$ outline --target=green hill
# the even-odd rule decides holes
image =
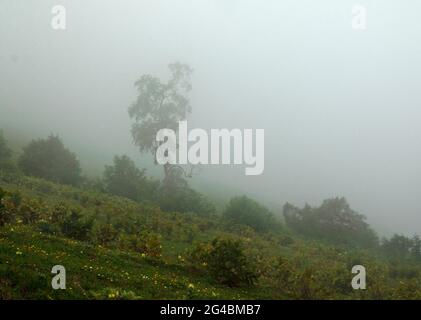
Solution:
[[[257,233],[248,227],[227,225],[220,216],[202,217],[191,214],[164,212],[152,204],[140,204],[127,199],[89,190],[59,185],[40,179],[25,177],[11,177],[2,176],[0,186],[3,191],[1,214],[15,215],[15,220],[0,227],[0,299],[258,299],[365,299],[420,298],[420,266],[396,266],[388,263],[373,251],[338,247],[301,237],[286,230],[273,233]],[[252,285],[227,285],[215,278],[205,266],[192,258],[194,250],[218,237],[237,240],[243,243],[244,256],[254,265],[258,280]],[[59,211],[74,210],[80,213],[80,221],[93,221],[92,230],[85,236],[59,227]],[[367,268],[368,290],[353,290],[350,285],[352,277],[351,267],[360,263]],[[67,290],[53,290],[51,286],[51,268],[55,265],[64,265],[67,273]],[[112,230],[105,228],[112,225]],[[72,228],[77,229],[77,223]]]

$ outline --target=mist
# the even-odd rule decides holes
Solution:
[[[317,206],[323,199],[344,195],[355,210],[367,216],[370,224],[383,236],[398,231],[406,234],[421,233],[421,185],[420,116],[421,94],[418,87],[421,79],[420,13],[421,4],[413,1],[360,1],[367,9],[367,29],[359,32],[351,28],[353,1],[296,1],[218,0],[198,1],[186,0],[110,1],[98,0],[46,1],[0,0],[0,126],[7,132],[19,132],[31,138],[57,133],[70,148],[76,152],[87,174],[98,175],[115,154],[127,154],[152,175],[161,174],[150,158],[141,154],[133,143],[130,131],[131,122],[127,110],[136,97],[134,82],[143,74],[152,74],[164,79],[168,78],[167,64],[176,61],[187,63],[194,69],[190,99],[193,110],[188,119],[189,128],[252,128],[265,130],[265,169],[261,176],[245,176],[243,166],[206,166],[193,180],[256,196],[280,207],[287,201],[301,206],[306,203]],[[51,25],[51,9],[56,3],[66,7],[66,30],[52,30]]]

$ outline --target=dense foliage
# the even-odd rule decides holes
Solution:
[[[0,131],[0,171],[3,171],[4,173],[11,172],[16,172],[16,165],[13,163],[12,158],[12,151],[8,145],[2,131]]]
[[[305,206],[301,209],[286,203],[284,209],[285,227],[266,207],[245,196],[232,198],[221,215],[216,215],[214,206],[209,200],[189,187],[181,172],[174,171],[167,177],[172,182],[165,184],[147,178],[145,171],[138,169],[127,156],[114,158],[114,163],[106,167],[103,179],[87,179],[78,187],[58,182],[61,170],[68,171],[66,167],[49,170],[36,162],[33,167],[48,173],[44,178],[36,178],[33,171],[27,176],[10,171],[0,170],[0,278],[0,299],[211,299],[421,299],[421,240],[417,235],[411,238],[401,235],[395,235],[378,243],[377,237],[362,216],[352,210],[344,198],[327,199],[318,207]],[[35,140],[26,148],[21,160],[31,155],[39,161],[51,153],[55,159],[69,158],[77,160],[55,136],[45,140]],[[51,290],[51,266],[60,263],[68,269],[68,290]],[[353,290],[350,283],[354,275],[351,270],[354,265],[364,265],[367,271],[367,290]],[[4,140],[0,138],[0,150],[2,157],[13,164],[10,150]]]
[[[200,265],[204,266],[211,276],[219,283],[234,287],[245,285],[246,286],[253,286],[256,282],[258,278],[257,269],[253,262],[246,254],[242,244],[239,240],[225,239],[221,239],[217,238],[209,243],[200,244],[194,249],[190,255],[192,260]]]
[[[105,190],[115,195],[126,197],[135,201],[150,200],[155,197],[159,182],[147,178],[145,174],[145,170],[138,169],[133,161],[128,156],[124,155],[122,156],[115,156],[113,165],[106,166],[104,173],[104,180]]]
[[[19,160],[19,166],[26,175],[38,177],[64,184],[77,185],[81,182],[81,168],[75,154],[65,148],[59,137],[51,135],[46,139],[40,139],[31,141],[27,146],[23,148],[23,153]]]
[[[375,233],[365,221],[365,217],[357,213],[351,209],[345,198],[335,198],[324,200],[320,207],[313,208],[308,205],[301,209],[294,206],[288,203],[284,205],[283,213],[286,224],[292,229],[302,234],[320,239],[324,239],[337,244],[354,245],[364,247],[372,247],[377,246],[378,242],[377,236]]]
[[[277,224],[276,220],[274,218],[272,213],[268,209],[252,199],[251,199],[246,196],[232,198],[223,213],[224,218],[238,224],[244,224],[249,226],[255,230],[260,232],[267,231],[274,228]]]

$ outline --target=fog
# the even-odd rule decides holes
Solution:
[[[177,61],[189,64],[194,70],[190,100],[194,111],[188,118],[189,128],[265,128],[265,170],[261,176],[245,176],[243,166],[206,166],[195,179],[253,195],[270,203],[281,205],[287,201],[299,205],[318,205],[325,198],[344,195],[355,210],[365,215],[376,230],[382,234],[394,232],[421,233],[421,158],[420,143],[421,93],[419,87],[421,76],[421,22],[419,18],[421,3],[414,1],[360,1],[367,9],[367,30],[354,30],[351,26],[353,1],[322,0],[261,1],[253,0],[146,0],[90,0],[48,1],[0,0],[0,125],[6,132],[21,132],[31,138],[58,132],[68,147],[77,152],[85,171],[99,175],[104,164],[110,162],[114,154],[128,154],[153,175],[160,172],[148,157],[142,156],[132,142],[127,108],[137,95],[133,83],[143,74],[153,74],[165,79],[168,75],[167,64]],[[66,7],[66,30],[53,30],[51,9],[56,3]]]

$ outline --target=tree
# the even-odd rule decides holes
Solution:
[[[316,208],[306,205],[302,210],[287,203],[284,207],[283,212],[286,224],[292,229],[302,234],[327,240],[335,243],[368,247],[376,246],[378,243],[377,235],[375,233],[365,221],[365,217],[351,209],[345,198],[333,198],[324,200],[321,206]]]
[[[8,147],[6,139],[5,139],[2,131],[0,131],[0,170],[2,170],[8,172],[14,171],[17,169],[12,161],[12,150]]]
[[[64,184],[77,185],[81,182],[81,168],[75,154],[65,148],[62,142],[58,136],[51,135],[46,139],[33,140],[23,149],[23,153],[19,159],[18,163],[23,172],[27,175],[43,178],[55,182]]]
[[[223,214],[225,218],[236,223],[248,225],[249,226],[257,231],[262,232],[267,231],[273,227],[278,224],[275,220],[272,214],[268,209],[257,202],[251,199],[246,196],[232,198],[229,203]]]
[[[414,235],[412,239],[412,242],[411,255],[414,260],[419,261],[421,260],[421,240],[419,236],[418,235]]]
[[[122,156],[115,156],[113,166],[105,166],[104,177],[105,188],[107,192],[120,196],[126,197],[135,201],[148,200],[152,198],[158,185],[154,181],[150,181],[145,175],[145,170],[138,169],[133,161],[128,156],[124,155]]]
[[[175,170],[170,172],[168,178],[171,181],[161,186],[159,190],[159,206],[165,211],[192,212],[202,216],[206,216],[208,217],[216,211],[216,210],[212,202],[200,193],[189,187],[186,180],[182,176],[181,171]]]
[[[418,235],[414,235],[412,239],[403,235],[395,234],[389,239],[383,239],[381,248],[384,254],[393,260],[397,261],[401,261],[411,259],[418,261],[421,259],[421,241]]]
[[[136,100],[129,108],[129,117],[134,120],[131,131],[134,142],[140,149],[141,153],[151,153],[156,165],[156,152],[160,144],[156,139],[157,132],[162,129],[172,129],[175,133],[178,128],[178,122],[186,119],[191,110],[189,101],[186,95],[191,89],[190,77],[193,70],[187,65],[179,63],[173,63],[168,66],[171,76],[167,82],[162,82],[159,78],[149,75],[143,75],[135,83],[138,92],[138,96]],[[176,165],[164,164],[164,178],[163,183],[165,187],[171,184],[171,172],[177,170],[185,172],[183,168]]]

